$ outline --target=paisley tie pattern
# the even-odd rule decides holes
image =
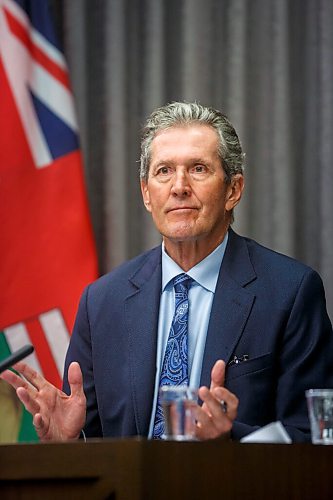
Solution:
[[[173,279],[175,294],[175,311],[171,326],[161,371],[159,386],[168,385],[188,385],[188,310],[189,306],[188,297],[188,292],[192,279],[184,273],[177,276]],[[164,432],[164,418],[159,396],[158,397],[153,433],[153,439],[160,439]]]

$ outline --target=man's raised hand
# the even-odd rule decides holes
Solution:
[[[213,366],[211,374],[211,383],[210,388],[203,386],[199,388],[199,396],[203,402],[202,408],[198,408],[197,415],[197,426],[196,435],[199,440],[212,439],[219,437],[229,438],[233,423],[237,415],[238,404],[238,400],[236,396],[224,387],[225,371],[225,362],[219,359]]]
[[[70,396],[54,386],[34,370],[24,363],[17,363],[13,368],[25,378],[22,378],[10,370],[3,372],[0,377],[16,389],[17,395],[26,408],[33,416],[33,424],[40,439],[45,440],[63,441],[78,438],[85,422],[86,410],[86,400],[83,389],[83,381],[81,369],[77,362],[73,362],[69,367],[68,372],[68,380],[71,392]]]

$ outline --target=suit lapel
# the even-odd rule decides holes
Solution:
[[[161,249],[157,248],[150,253],[145,263],[130,279],[134,292],[126,298],[125,311],[127,327],[129,335],[129,349],[132,397],[138,434],[143,435],[147,434],[151,415],[155,378],[159,303],[161,292]]]
[[[221,267],[214,298],[212,308],[208,329],[201,376],[201,385],[205,385],[209,387],[211,370],[217,359],[222,359],[228,363],[236,345],[244,330],[245,325],[256,297],[245,288],[247,284],[257,278],[249,257],[247,246],[245,240],[237,235],[231,230],[229,230],[229,239],[224,258]]]

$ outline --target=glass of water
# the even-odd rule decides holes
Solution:
[[[162,386],[160,389],[160,399],[163,410],[164,418],[164,434],[161,439],[183,441],[196,440],[195,434],[196,424],[196,411],[198,407],[197,401],[198,399],[198,391],[185,385],[179,386]]]
[[[317,444],[333,444],[333,389],[310,389],[306,391],[308,411],[311,428],[312,443]]]

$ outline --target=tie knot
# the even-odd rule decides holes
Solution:
[[[181,274],[176,276],[173,280],[173,284],[176,292],[180,292],[185,291],[187,292],[193,280],[191,277],[184,273]]]

